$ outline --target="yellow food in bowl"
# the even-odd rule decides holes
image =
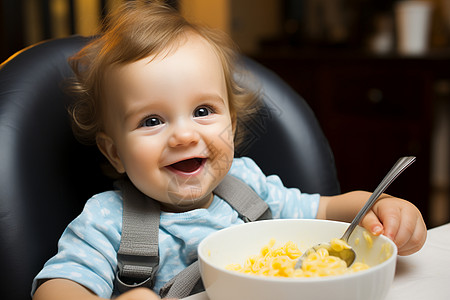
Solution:
[[[302,254],[295,243],[290,241],[279,247],[275,247],[275,240],[271,239],[269,243],[262,248],[259,254],[250,256],[245,262],[243,266],[240,264],[229,264],[226,269],[248,274],[279,277],[318,277],[336,275],[351,273],[363,270],[368,269],[369,265],[357,261],[348,268],[344,260],[334,256],[330,256],[327,250],[322,248],[316,252],[309,254],[303,262],[301,269],[295,269],[295,265],[298,259]],[[345,248],[350,248],[347,244],[341,240],[337,239],[330,242],[333,249],[339,251]]]

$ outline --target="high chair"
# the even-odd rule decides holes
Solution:
[[[69,222],[79,214],[86,200],[96,193],[112,188],[112,181],[102,174],[103,158],[95,146],[86,146],[77,142],[71,131],[69,117],[66,109],[72,100],[65,91],[66,79],[73,74],[66,60],[90,40],[86,37],[72,36],[66,38],[44,41],[21,51],[2,64],[0,71],[0,289],[0,299],[17,300],[29,299],[32,280],[48,259],[56,253],[58,239]],[[239,78],[243,85],[258,89],[263,105],[255,119],[247,125],[249,133],[240,152],[236,154],[250,156],[257,162],[266,174],[278,174],[287,186],[300,188],[302,192],[331,195],[340,193],[332,152],[324,135],[313,113],[305,101],[276,75],[258,63],[243,56],[240,64],[250,73]]]

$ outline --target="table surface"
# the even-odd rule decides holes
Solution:
[[[398,256],[395,277],[392,285],[386,300],[398,300],[402,299],[415,300],[446,300],[450,299],[450,223],[428,230],[427,240],[423,248],[416,253],[409,256]],[[209,300],[207,293],[203,292],[183,299],[185,300]]]

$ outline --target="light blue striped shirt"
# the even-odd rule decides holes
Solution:
[[[116,191],[108,191],[96,195],[88,200],[81,214],[68,225],[58,243],[58,253],[48,261],[33,282],[32,294],[42,280],[50,278],[64,278],[73,280],[88,288],[101,297],[110,298],[113,290],[114,277],[117,267],[117,253],[120,243],[122,227],[122,211],[123,207],[121,194]],[[223,200],[215,196],[211,205],[206,209],[198,209],[182,213],[173,213],[161,212],[159,233],[160,265],[154,289],[157,293],[164,284],[197,259],[197,247],[201,240],[210,234],[224,228],[243,223],[236,212]],[[272,212],[273,218],[316,218],[320,196],[316,194],[302,194],[299,189],[285,188],[277,175],[265,176],[253,160],[246,158],[236,158],[233,163],[229,173],[247,183],[269,206]]]

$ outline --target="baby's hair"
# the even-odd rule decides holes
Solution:
[[[221,61],[223,67],[227,89],[231,116],[235,122],[235,147],[243,140],[242,123],[256,111],[258,107],[255,95],[238,85],[233,76],[236,71],[237,52],[235,46],[227,36],[221,32],[190,23],[175,9],[158,1],[127,1],[106,17],[101,31],[98,36],[68,60],[75,74],[71,87],[75,100],[69,109],[72,120],[74,134],[82,142],[88,144],[95,144],[97,134],[104,130],[102,122],[102,103],[106,103],[106,99],[102,99],[103,77],[108,68],[115,66],[122,66],[152,56],[165,55],[170,51],[175,51],[188,37],[189,33],[197,34],[203,38],[211,45]]]

